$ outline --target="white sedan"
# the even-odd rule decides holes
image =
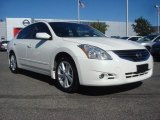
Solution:
[[[18,72],[19,68],[28,70],[51,76],[55,80],[58,85],[60,89],[66,92],[73,92],[77,90],[79,85],[96,86],[106,86],[119,85],[141,81],[150,77],[151,77],[153,69],[153,61],[152,57],[148,51],[142,46],[138,44],[131,41],[118,40],[114,40],[110,38],[105,37],[102,33],[87,25],[80,24],[76,23],[58,22],[39,22],[28,26],[21,31],[16,38],[9,43],[8,48],[8,54],[10,70],[14,73]]]

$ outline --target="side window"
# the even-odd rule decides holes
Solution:
[[[34,26],[34,24],[33,24],[31,25],[30,25],[26,27],[20,31],[17,37],[17,39],[30,39],[31,37],[32,30]]]
[[[33,39],[36,39],[36,33],[40,33],[44,32],[50,34],[48,35],[52,36],[50,31],[46,24],[44,23],[36,23],[32,32],[32,35]],[[53,37],[49,38],[52,39],[52,38]]]
[[[17,37],[17,39],[36,39],[36,33],[40,32],[44,32],[49,34],[51,37],[51,33],[49,29],[46,25],[45,23],[37,23],[30,25],[25,28],[21,30]],[[49,38],[52,39],[52,38],[53,37]]]

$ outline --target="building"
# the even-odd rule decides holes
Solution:
[[[118,22],[106,21],[105,23],[109,25],[109,29],[106,31],[106,35],[109,36],[118,36],[122,37],[126,36],[126,22]],[[128,23],[128,36],[136,36],[137,35],[134,31],[132,27],[132,24],[134,23]]]
[[[20,30],[27,26],[27,25],[31,24],[35,22],[42,21],[52,22],[56,21],[67,22],[79,22],[76,20],[70,20],[54,19],[40,19],[24,18],[6,18],[6,22],[0,22],[0,38],[2,35],[2,40],[4,37],[4,40],[10,40],[14,38]],[[109,27],[107,31],[105,32],[106,36],[110,36],[108,37],[114,36],[118,36],[123,37],[121,36],[126,36],[126,23],[124,22],[118,22],[106,21],[102,21],[86,20],[81,20],[81,23],[87,24],[89,23],[98,22],[102,22],[109,25]],[[130,26],[134,23],[129,23],[128,32],[129,36],[135,36],[136,34],[132,28],[132,26]]]
[[[0,41],[6,40],[6,22],[2,21],[0,23]]]
[[[10,40],[14,38],[20,30],[32,23],[31,18],[6,18],[6,30],[7,28],[6,39],[9,40]]]

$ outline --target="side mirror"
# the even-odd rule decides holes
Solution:
[[[47,33],[43,32],[41,33],[36,33],[36,38],[41,39],[45,39],[46,40],[51,38],[51,36]]]

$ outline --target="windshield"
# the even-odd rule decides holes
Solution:
[[[105,37],[105,35],[97,30],[87,25],[80,24],[74,23],[57,22],[52,22],[50,23],[49,23],[56,35],[60,37]]]

